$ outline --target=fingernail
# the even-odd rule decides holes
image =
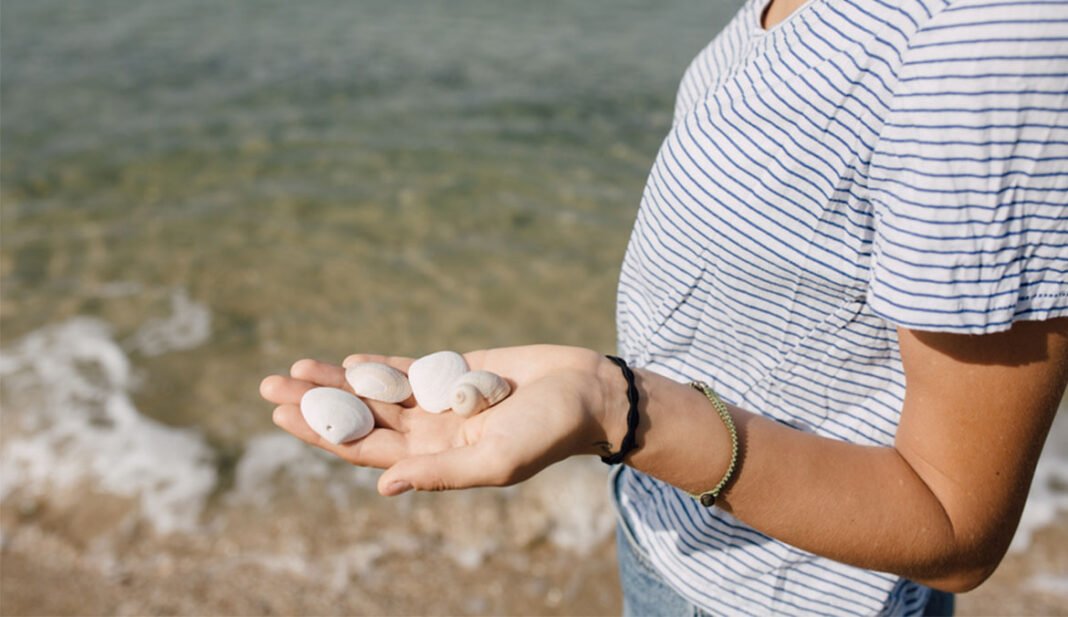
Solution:
[[[390,483],[387,487],[387,492],[391,495],[398,495],[408,491],[413,488],[409,482],[402,480],[398,480]]]

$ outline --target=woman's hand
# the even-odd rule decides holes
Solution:
[[[357,465],[388,468],[379,480],[378,491],[388,497],[410,490],[443,490],[482,486],[503,486],[523,481],[553,463],[576,454],[600,452],[595,444],[605,442],[602,418],[605,406],[600,377],[606,375],[606,358],[590,349],[548,345],[534,345],[472,352],[464,355],[472,370],[490,370],[510,380],[514,392],[505,400],[468,420],[450,411],[434,415],[418,407],[412,398],[398,405],[366,400],[375,417],[375,428],[365,438],[336,446],[322,439],[304,422],[298,405],[303,394],[313,387],[326,386],[351,390],[344,377],[344,368],[307,359],[294,363],[290,377],[268,376],[260,386],[261,396],[278,405],[273,414],[274,423],[297,437]],[[411,358],[364,355],[351,355],[342,365],[366,361],[383,362],[407,373]]]

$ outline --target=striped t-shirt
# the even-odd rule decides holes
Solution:
[[[895,327],[977,334],[1003,331],[1017,321],[1068,316],[1068,2],[1007,0],[812,0],[768,32],[759,25],[766,0],[750,0],[728,26],[693,60],[679,87],[674,122],[650,172],[618,285],[618,350],[629,362],[679,381],[705,379],[729,402],[798,429],[853,443],[890,446],[893,442],[906,389]],[[665,581],[689,601],[715,614],[918,614],[930,591],[912,581],[823,559],[759,533],[719,509],[702,507],[681,491],[627,467],[619,477],[620,505],[641,545]]]

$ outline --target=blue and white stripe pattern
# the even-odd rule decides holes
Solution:
[[[677,380],[706,379],[729,402],[805,431],[860,444],[891,445],[896,431],[905,387],[895,327],[977,334],[1003,331],[1016,321],[1068,316],[1068,2],[1044,0],[812,0],[771,31],[762,31],[758,18],[767,0],[750,0],[731,23],[694,59],[679,87],[674,123],[651,170],[622,270],[617,305],[619,352],[629,361]],[[663,579],[691,602],[715,614],[919,614],[928,589],[892,575],[853,568],[785,545],[754,530],[718,509],[705,509],[671,486],[628,468],[620,476],[620,504]]]

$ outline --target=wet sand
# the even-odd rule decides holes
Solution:
[[[620,613],[618,580],[615,572],[614,547],[606,541],[594,555],[578,559],[566,552],[547,546],[537,547],[521,557],[488,558],[478,569],[464,570],[445,558],[423,555],[388,558],[376,564],[373,572],[354,578],[341,590],[285,569],[284,563],[268,567],[237,555],[228,560],[208,560],[194,548],[156,559],[146,555],[104,568],[61,539],[34,526],[17,530],[5,543],[0,588],[0,612],[4,615],[541,615],[607,615]]]
[[[161,539],[132,533],[132,541],[108,557],[95,556],[82,531],[71,532],[70,520],[50,519],[47,513],[19,513],[5,507],[0,586],[0,614],[9,615],[618,615],[621,609],[613,543],[607,538],[584,557],[539,541],[523,552],[503,551],[490,555],[476,568],[464,568],[440,554],[419,551],[377,559],[365,554],[365,566],[347,574],[344,584],[330,579],[328,570],[309,574],[301,565],[242,553],[236,546],[220,547],[217,539],[208,536]],[[958,615],[1068,615],[1068,517],[1062,517],[1056,525],[1038,532],[1029,551],[1008,555],[992,578],[978,590],[958,596]],[[93,522],[83,520],[80,529],[91,527]]]

